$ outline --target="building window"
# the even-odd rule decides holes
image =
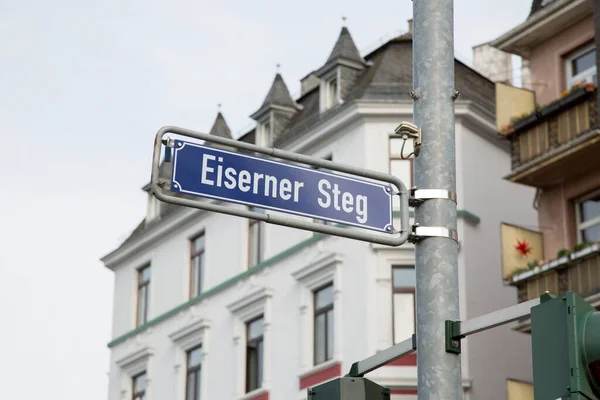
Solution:
[[[272,141],[272,131],[270,121],[266,121],[263,125],[262,129],[263,133],[263,145],[266,146],[272,146],[273,142]]]
[[[246,354],[246,392],[250,392],[261,387],[263,375],[263,363],[264,343],[263,339],[264,329],[264,320],[262,316],[251,321],[246,324],[247,335]]]
[[[595,45],[591,45],[575,52],[566,58],[565,63],[566,79],[567,89],[572,88],[575,84],[583,82],[592,82],[597,85],[596,51]]]
[[[398,343],[411,337],[416,330],[415,294],[416,278],[414,266],[394,266],[392,271],[393,295],[393,328],[394,344]]]
[[[412,140],[408,140],[404,141],[400,136],[396,135],[389,138],[389,173],[400,179],[409,190],[413,185],[413,155],[411,155],[413,148]],[[393,206],[395,210],[399,210],[400,207],[399,196],[394,196],[393,201],[394,201]],[[403,155],[406,159],[402,159]],[[404,150],[402,147],[404,143]]]
[[[202,234],[191,240],[191,253],[190,286],[190,297],[193,298],[201,294],[204,286],[205,270],[205,237],[203,232]]]
[[[328,108],[330,108],[337,104],[338,104],[338,83],[337,78],[332,78],[328,83]]]
[[[583,199],[577,203],[577,219],[578,238],[579,242],[593,242],[600,241],[600,192],[597,192]]]
[[[314,292],[314,364],[316,365],[332,359],[333,355],[334,321],[333,286],[334,285],[330,284]]]
[[[152,266],[148,265],[143,267],[138,270],[138,291],[137,295],[138,299],[137,310],[137,326],[143,325],[147,322],[148,312],[149,295],[150,287],[150,279],[151,267]]]
[[[145,371],[137,375],[132,378],[132,400],[145,400],[146,382],[146,375]]]
[[[186,400],[200,400],[201,386],[201,375],[202,353],[202,348],[200,346],[187,351],[187,363],[186,386]]]
[[[263,243],[262,242],[262,225],[261,221],[250,219],[249,222],[249,268],[251,268],[262,262]],[[251,211],[260,212],[259,210],[253,209]]]

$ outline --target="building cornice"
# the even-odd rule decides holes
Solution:
[[[488,43],[489,45],[510,53],[517,54],[529,59],[530,53],[529,48],[524,46],[519,42],[536,37],[533,32],[552,23],[560,24],[558,21],[570,12],[577,12],[580,7],[586,7],[588,2],[590,7],[592,2],[588,0],[557,0],[554,4],[550,4],[534,14],[524,22],[492,41]]]

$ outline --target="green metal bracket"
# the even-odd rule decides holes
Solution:
[[[445,328],[446,338],[445,342],[446,352],[457,354],[461,353],[461,340],[459,327],[460,321],[445,320]]]
[[[359,376],[358,369],[358,362],[354,362],[351,366],[349,373],[346,375],[344,376],[347,377],[357,377]]]

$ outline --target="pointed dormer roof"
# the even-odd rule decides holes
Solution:
[[[291,107],[295,107],[295,103],[291,96],[287,87],[280,73],[277,73],[275,77],[271,87],[261,107],[268,105],[277,105]]]
[[[349,31],[345,25],[342,29],[333,49],[328,58],[326,64],[333,62],[339,59],[343,59],[349,61],[357,62],[363,64],[365,63],[364,59],[362,58],[358,49],[355,44]]]
[[[219,111],[212,127],[209,134],[221,137],[230,139],[232,138],[231,131],[226,122],[221,112]]]
[[[258,119],[270,108],[274,106],[297,110],[299,106],[293,99],[280,73],[277,72],[270,89],[259,110],[252,114],[250,118]]]

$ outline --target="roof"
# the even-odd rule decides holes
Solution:
[[[348,29],[344,26],[342,29],[338,38],[326,62],[328,64],[335,61],[339,59],[343,59],[360,63],[364,63],[364,59],[362,58]]]
[[[226,122],[221,112],[219,111],[211,129],[209,134],[230,139],[232,138],[231,131]]]
[[[320,95],[318,86],[305,93],[294,102],[281,76],[278,72],[261,108],[266,108],[270,104],[293,107],[297,110],[287,125],[284,131],[276,140],[274,147],[283,148],[289,143],[307,133],[313,126],[337,115],[356,100],[379,102],[384,101],[411,100],[410,93],[412,89],[412,35],[408,33],[390,40],[361,59],[365,66],[362,70],[357,71],[357,76],[344,96],[344,102],[323,113],[319,109],[319,99]],[[491,115],[495,115],[495,86],[493,82],[459,61],[455,61],[455,89],[461,92],[461,100],[470,100],[487,111]],[[347,29],[344,27],[328,60],[349,56],[356,51]],[[125,242],[129,242],[153,225],[142,222]],[[161,219],[174,210],[183,207],[161,203]],[[256,129],[252,129],[237,140],[253,143]],[[224,118],[218,114],[213,128],[222,123],[226,126]]]
[[[261,106],[261,108],[270,105],[277,105],[291,107],[295,107],[296,104],[292,98],[289,91],[287,86],[284,81],[280,73],[277,73],[274,79],[270,89]]]
[[[528,17],[529,18],[534,14],[539,11],[553,3],[559,0],[532,0],[532,3],[530,13]]]

